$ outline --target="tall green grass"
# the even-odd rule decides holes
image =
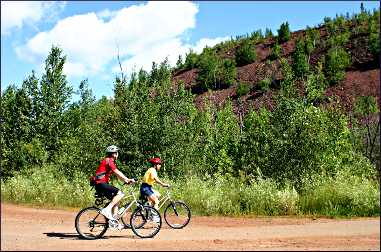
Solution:
[[[91,192],[88,182],[88,178],[78,173],[69,179],[62,175],[57,167],[53,165],[35,168],[19,174],[5,181],[1,181],[1,191],[2,201],[6,201],[16,203],[20,203],[31,204],[36,206],[57,207],[79,207],[88,205],[95,201],[92,198],[93,192]]]
[[[184,200],[190,206],[193,214],[202,215],[215,215],[234,216],[247,215],[254,216],[309,215],[330,216],[334,217],[347,216],[379,216],[380,208],[380,196],[379,183],[364,177],[354,176],[347,172],[340,172],[335,177],[319,176],[304,181],[301,192],[297,192],[290,184],[280,185],[270,179],[258,179],[249,183],[244,183],[236,178],[215,177],[201,178],[194,176],[184,177],[178,180],[162,179],[172,185],[172,191],[173,198]],[[25,173],[21,173],[1,183],[1,191],[2,201],[17,203],[30,204],[47,207],[73,207],[80,208],[93,205],[94,201],[94,192],[88,184],[88,176],[77,173],[70,179],[65,178],[55,166],[46,166]],[[164,195],[164,189],[159,186],[154,187]],[[117,187],[122,188],[121,183],[112,180]],[[138,185],[134,189],[138,194]]]

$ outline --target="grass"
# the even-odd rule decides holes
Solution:
[[[380,192],[378,182],[352,175],[346,172],[342,172],[333,177],[319,176],[304,182],[301,192],[297,192],[289,183],[281,187],[270,179],[259,179],[249,184],[245,184],[238,179],[232,178],[228,179],[221,176],[214,178],[201,178],[193,176],[176,180],[171,180],[166,177],[161,180],[171,183],[173,189],[172,192],[173,198],[184,200],[190,207],[193,214],[202,215],[245,216],[279,216],[290,215],[307,216],[314,215],[330,217],[379,216],[380,208]],[[72,178],[68,179],[61,175],[57,166],[50,165],[19,174],[5,181],[1,181],[1,191],[2,201],[20,204],[30,204],[36,206],[66,208],[81,208],[92,205],[94,201],[93,192],[88,184],[88,177],[80,173],[74,174]],[[163,194],[165,190],[159,186],[154,187]],[[114,180],[115,186],[122,188],[120,183]],[[134,190],[138,193],[138,185]]]

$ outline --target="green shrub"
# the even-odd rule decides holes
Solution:
[[[223,62],[223,64],[221,72],[221,81],[222,83],[227,85],[230,86],[235,83],[237,75],[236,65],[235,61],[228,59],[224,59]]]
[[[235,55],[235,59],[238,66],[241,66],[252,63],[255,61],[256,57],[255,47],[251,42],[250,40],[246,39],[246,41],[245,39],[237,50]]]
[[[271,60],[275,60],[279,58],[280,57],[281,49],[280,45],[276,42],[271,50],[271,52],[269,58]]]
[[[282,43],[288,41],[290,39],[291,35],[288,22],[286,22],[281,24],[280,29],[278,29],[278,39],[279,43]]]
[[[307,214],[330,216],[379,216],[380,203],[379,199],[380,197],[379,184],[375,181],[352,175],[347,171],[343,170],[334,177],[322,176],[309,180],[304,183],[304,191],[300,198],[300,202],[299,203],[301,211]]]
[[[271,79],[267,78],[265,78],[258,82],[258,86],[260,90],[265,92],[269,90],[270,88],[271,83]]]
[[[369,38],[369,45],[370,51],[373,55],[376,61],[377,60],[379,59],[380,49],[380,43],[379,32],[374,32],[376,33],[370,33]]]
[[[197,57],[199,57],[191,48],[187,54],[186,53],[185,61],[183,67],[186,69],[192,69],[198,66],[198,62],[199,58]]]
[[[249,93],[250,89],[249,85],[248,85],[244,83],[239,83],[237,87],[237,91],[236,92],[238,97],[245,95]]]
[[[216,88],[223,84],[231,86],[235,81],[237,75],[235,63],[233,60],[226,59],[222,60],[216,53],[213,49],[205,48],[203,53],[200,55],[199,68],[199,72],[196,80],[202,87],[207,89],[210,88]]]
[[[303,40],[298,39],[296,43],[295,50],[292,57],[293,57],[293,63],[292,65],[293,71],[297,77],[303,77],[309,70],[308,58],[304,50],[305,45]]]
[[[325,69],[326,75],[328,80],[331,85],[334,85],[338,83],[345,78],[345,69],[351,64],[351,60],[350,56],[343,48],[339,47],[334,47],[329,50],[325,58],[324,71]]]

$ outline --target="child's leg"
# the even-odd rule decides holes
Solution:
[[[152,203],[153,201],[154,207],[157,211],[158,210],[159,210],[158,208],[159,204],[159,200],[155,194],[153,194],[147,197]]]

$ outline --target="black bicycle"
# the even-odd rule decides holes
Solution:
[[[109,220],[99,212],[103,209],[99,207],[106,201],[105,208],[110,202],[105,196],[95,192],[95,206],[88,207],[80,210],[75,219],[75,227],[78,233],[82,238],[91,240],[101,238],[105,233],[109,227],[117,227],[119,223],[118,221],[120,219],[124,225],[123,229],[131,228],[134,233],[139,237],[144,238],[152,238],[160,231],[162,223],[161,216],[157,210],[150,206],[144,205],[137,200],[130,186],[129,191],[129,195],[125,198],[132,198],[132,201],[123,205],[120,209],[118,215],[119,219],[117,220]],[[126,215],[131,208],[132,213],[129,217],[128,225],[126,225]]]

